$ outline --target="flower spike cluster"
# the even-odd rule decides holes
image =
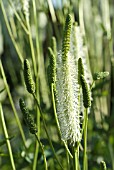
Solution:
[[[84,49],[83,43],[83,39],[81,34],[80,27],[76,25],[78,24],[72,22],[72,18],[69,14],[66,19],[63,38],[62,44],[62,48],[59,52],[56,58],[56,63],[54,64],[53,59],[50,63],[50,66],[56,66],[56,71],[52,72],[57,75],[53,75],[55,82],[53,81],[55,85],[56,91],[56,105],[57,115],[59,123],[61,134],[61,139],[65,141],[69,140],[72,145],[75,145],[76,142],[80,142],[82,137],[80,123],[80,99],[81,95],[83,97],[82,93],[88,95],[88,96],[84,97],[84,100],[82,97],[82,102],[85,108],[90,107],[90,96],[88,84],[91,84],[91,77],[89,74],[86,55]],[[81,86],[82,88],[82,92],[80,91]],[[50,56],[54,56],[52,55],[50,54]]]

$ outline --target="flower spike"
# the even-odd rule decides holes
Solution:
[[[33,80],[32,77],[30,66],[29,62],[26,58],[24,61],[24,77],[27,90],[29,93],[34,94],[35,92],[35,85]]]
[[[72,15],[68,14],[66,20],[65,25],[63,38],[62,47],[62,54],[63,58],[62,56],[63,61],[66,61],[66,57],[70,48],[70,39],[71,29],[72,21],[71,16]]]
[[[23,99],[20,99],[19,102],[20,108],[23,114],[24,119],[29,129],[30,133],[35,134],[37,133],[37,129],[36,124],[35,124],[33,119],[29,112]]]
[[[83,75],[81,75],[80,78],[82,87],[83,95],[83,99],[84,107],[87,108],[91,106],[91,102],[90,91],[87,83]]]

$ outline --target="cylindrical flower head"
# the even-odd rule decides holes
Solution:
[[[49,69],[50,83],[55,83],[56,73],[56,60],[55,55],[50,47],[49,49],[48,47],[50,61]]]
[[[23,114],[24,119],[29,129],[30,133],[34,134],[37,133],[37,129],[36,124],[35,124],[33,119],[29,112],[23,99],[20,99],[19,102],[20,108]]]
[[[100,166],[100,170],[106,170],[107,169],[106,164],[104,161],[101,161]]]
[[[75,144],[75,142],[79,142],[81,139],[81,135],[80,130],[81,132],[80,125],[79,104],[79,92],[78,77],[75,65],[75,61],[73,57],[68,53],[67,63],[65,64],[62,63],[62,55],[61,51],[59,55],[58,53],[57,62],[57,68],[56,83],[56,87],[57,113],[58,118],[60,126],[62,140],[66,140],[64,141],[70,140],[72,144]]]
[[[83,75],[84,75],[84,69],[82,61],[82,58],[79,58],[78,61],[78,83],[81,84],[80,80],[80,76]]]
[[[91,99],[89,87],[83,75],[80,76],[81,83],[83,94],[83,99],[84,107],[87,108],[91,106]]]
[[[57,57],[56,72],[56,98],[57,114],[60,126],[62,140],[66,140],[64,141],[70,140],[73,145],[77,142],[81,141],[81,135],[80,130],[81,132],[80,124],[79,105],[79,93],[78,74],[78,70],[77,70],[75,58],[70,51],[71,45],[71,34],[72,20],[70,15],[68,15],[66,19],[65,27],[64,32],[63,40],[62,45],[62,53],[61,50]]]
[[[70,48],[70,35],[71,31],[72,19],[70,14],[68,14],[66,20],[65,25],[63,38],[62,45],[62,57],[63,55],[62,60],[65,61],[66,61],[66,58]]]
[[[29,93],[34,94],[35,92],[35,85],[33,80],[32,77],[30,66],[29,62],[26,58],[24,61],[24,78],[27,90]]]

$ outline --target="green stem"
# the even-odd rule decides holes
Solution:
[[[2,0],[1,0],[1,4],[0,2],[2,11],[4,17],[5,23],[9,34],[13,44],[16,50],[18,55],[21,62],[22,63],[23,63],[23,59],[22,54],[21,54],[16,42],[13,35],[9,24],[5,10]]]
[[[94,79],[91,85],[90,89],[91,91],[95,83]]]
[[[57,19],[56,18],[55,11],[51,0],[47,0],[47,1],[49,8],[49,9],[53,23],[55,23]]]
[[[40,60],[39,56],[40,57],[39,43],[38,30],[38,24],[37,20],[38,16],[37,18],[36,4],[36,0],[32,0],[33,8],[34,21],[36,30],[36,51],[38,67],[37,70],[39,71],[37,71],[36,82],[36,95],[38,99],[39,97],[39,79],[38,75],[39,76],[38,72],[39,72]],[[37,169],[36,168],[37,162],[38,153],[39,149],[38,143],[36,143],[35,153],[33,165],[33,170]],[[40,138],[40,115],[38,107],[37,110],[37,120],[38,134],[38,138]],[[40,100],[39,98],[38,101]]]
[[[10,159],[12,168],[13,170],[17,170],[16,169],[13,156],[11,147],[8,134],[6,126],[3,112],[1,102],[0,105],[0,111],[1,121],[4,133],[6,139],[6,143],[8,148],[9,154]]]
[[[23,29],[26,33],[27,35],[29,33],[27,29],[22,20],[15,9],[15,8],[11,0],[8,0],[10,4],[13,9],[11,10],[13,10],[15,15],[17,19],[21,25]]]
[[[52,101],[53,105],[54,115],[57,126],[57,129],[60,137],[60,133],[61,134],[58,120],[57,116],[55,103],[54,94],[54,89],[53,85],[55,84],[51,83],[51,89]]]
[[[34,157],[33,166],[33,170],[36,170],[37,162],[38,155],[39,149],[39,145],[37,141],[36,144]],[[36,109],[37,117],[37,121],[36,121],[38,129],[38,133],[37,133],[39,140],[40,138],[40,114],[38,106]],[[39,88],[38,83],[38,75],[36,78],[36,95],[38,99],[39,95],[39,89],[38,86]],[[38,100],[39,102],[39,99]]]
[[[38,21],[37,17],[38,19],[36,8],[36,1],[34,0],[32,0],[33,5],[33,9],[34,19],[36,31],[36,46],[38,61],[38,68],[40,65],[40,52],[39,41],[38,28],[38,22],[36,21]]]
[[[37,99],[34,93],[33,96],[39,109],[40,113],[43,123],[46,134],[51,148],[55,157],[56,160],[61,168],[62,170],[63,168],[61,164],[58,159],[56,154],[52,143],[49,135],[48,132],[45,121],[43,114],[43,113]]]
[[[47,162],[46,159],[43,146],[38,137],[36,133],[35,136],[41,148],[44,160],[44,162],[45,170],[48,170]]]
[[[68,151],[66,149],[66,153],[67,163],[67,169],[70,170],[70,161]]]
[[[85,111],[84,120],[85,118],[84,129],[84,151],[83,164],[83,170],[88,170],[87,156],[87,131],[88,117],[88,110],[86,107]]]
[[[80,169],[79,166],[79,143],[77,143],[77,146],[73,146],[73,166],[74,170],[79,170]]]
[[[20,121],[16,110],[14,104],[11,94],[9,88],[6,78],[4,70],[2,64],[1,59],[0,62],[0,66],[1,74],[2,74],[5,86],[9,99],[10,103],[14,113],[17,123],[18,126],[21,134],[22,138],[25,148],[26,148],[26,141],[25,136],[23,131],[22,126]]]
[[[112,166],[112,170],[114,170],[114,154],[113,150],[114,152],[112,145],[113,144],[108,143],[108,146],[111,159]]]
[[[83,0],[80,0],[79,3],[79,20],[82,33],[83,36],[85,36],[85,31],[84,22],[83,9]]]
[[[28,35],[29,39],[30,46],[31,50],[32,60],[34,72],[35,78],[36,79],[37,72],[36,63],[35,55],[33,43],[31,32],[30,25],[29,21],[26,19],[26,21],[29,33]]]

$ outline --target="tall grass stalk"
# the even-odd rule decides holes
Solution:
[[[36,79],[37,73],[36,60],[34,48],[32,37],[30,24],[29,20],[26,19],[27,26],[29,33],[28,35],[30,46],[32,59],[33,67],[35,78]],[[36,81],[37,80],[35,80],[35,81]]]
[[[56,18],[55,11],[51,0],[47,0],[47,1],[49,8],[50,13],[52,18],[53,23],[55,23],[57,19]]]
[[[37,70],[36,81],[36,96],[40,104],[39,85],[39,75],[40,59],[40,52],[39,41],[38,28],[38,24],[37,20],[38,22],[37,18],[38,18],[36,7],[36,0],[32,0],[33,9],[34,21],[35,25],[36,41],[36,54],[37,58],[36,56],[38,66]],[[37,162],[39,147],[37,142],[36,145],[34,159],[33,166],[33,170],[35,170],[37,165]],[[37,120],[38,134],[37,133],[39,139],[40,137],[40,113],[38,107],[36,110],[37,115],[35,116],[37,116]]]
[[[114,170],[114,150],[112,144],[108,143],[108,146],[111,159],[112,169],[113,170]]]
[[[88,170],[88,166],[87,153],[87,131],[88,117],[88,110],[86,107],[84,115],[84,128],[83,137],[84,145],[83,152],[84,150],[83,161],[83,170]]]
[[[9,139],[9,135],[8,134],[6,125],[4,116],[1,102],[0,104],[0,116],[3,129],[4,135],[5,137],[8,150],[11,163],[12,169],[12,170],[16,170],[16,169],[13,156],[11,145]]]

